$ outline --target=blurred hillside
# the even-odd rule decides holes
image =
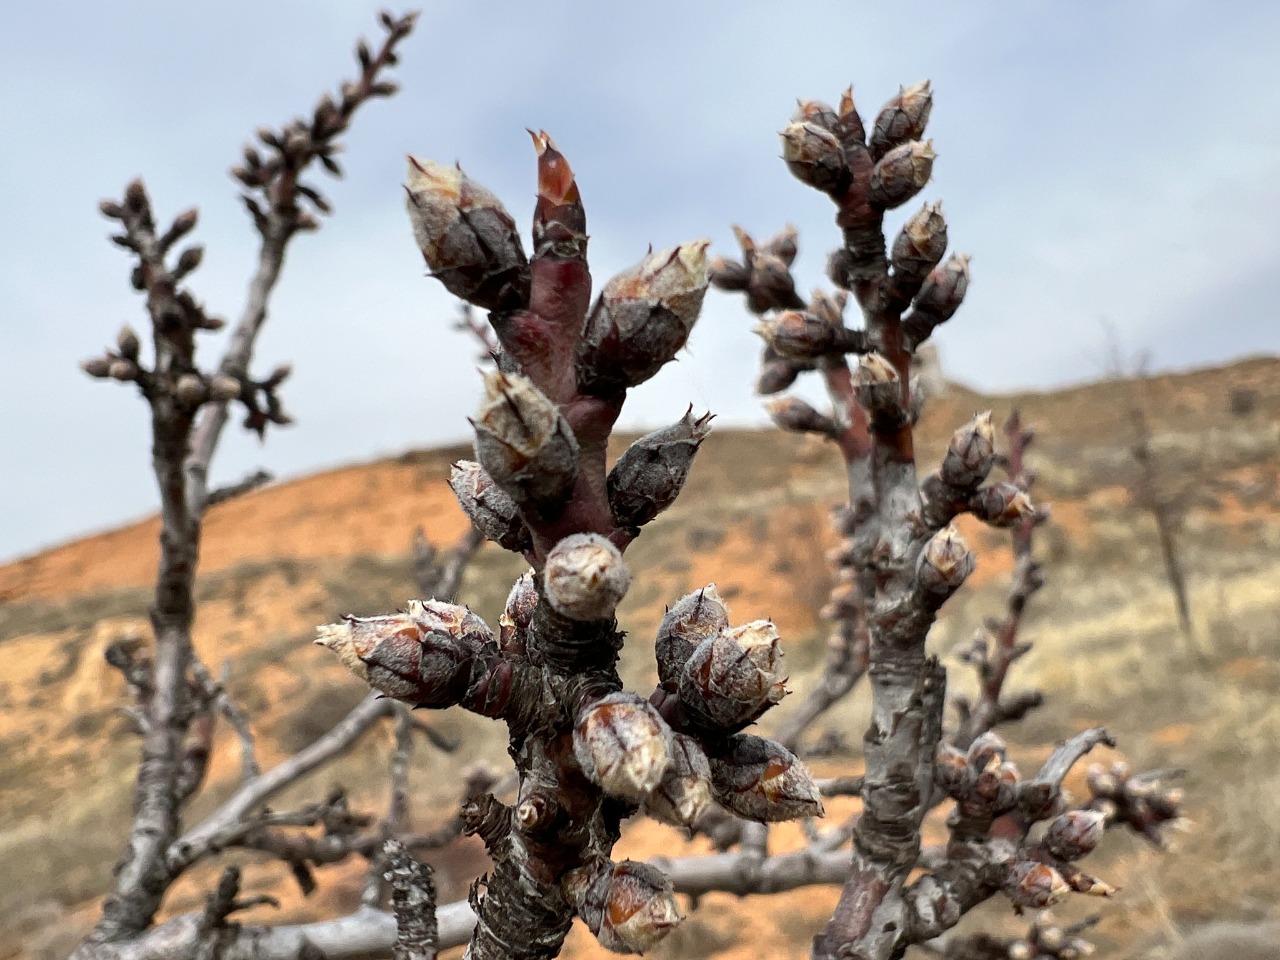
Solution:
[[[1111,956],[1139,956],[1154,939],[1212,920],[1280,920],[1280,422],[1280,359],[1257,359],[1223,368],[1012,397],[984,397],[956,388],[928,406],[921,427],[924,470],[936,461],[950,432],[977,410],[992,407],[999,423],[1016,404],[1039,433],[1031,461],[1039,475],[1036,500],[1053,503],[1053,522],[1037,537],[1050,582],[1034,600],[1023,632],[1036,649],[1016,667],[1009,685],[1043,687],[1049,703],[1027,721],[1003,731],[1028,763],[1045,756],[1055,739],[1097,722],[1108,726],[1135,767],[1186,767],[1187,810],[1197,826],[1164,855],[1127,836],[1108,839],[1092,870],[1123,889],[1116,904],[1103,904],[1095,941]],[[121,716],[123,682],[101,656],[113,638],[145,631],[148,588],[157,560],[157,523],[148,521],[60,547],[0,568],[0,877],[0,957],[63,957],[88,922],[125,833],[138,745]],[[298,749],[337,721],[364,693],[332,656],[310,644],[315,626],[346,613],[384,613],[412,595],[410,532],[421,524],[435,543],[452,543],[465,524],[443,479],[462,449],[418,452],[269,487],[213,508],[205,526],[195,637],[206,664],[230,663],[229,690],[251,716],[264,766]],[[782,630],[794,689],[801,690],[821,662],[825,627],[814,617],[831,584],[822,552],[832,543],[827,511],[841,498],[842,470],[821,441],[777,432],[722,431],[707,440],[680,503],[647,529],[627,553],[636,582],[619,615],[630,636],[622,666],[629,683],[643,689],[654,681],[651,636],[666,604],[709,581],[717,582],[737,621],[770,615]],[[808,942],[836,899],[834,890],[815,888],[753,902],[709,895],[654,956],[729,960],[808,955]],[[1188,508],[1181,543],[1192,589],[1196,639],[1181,638],[1161,568],[1153,523],[1134,503],[1127,412],[1139,395],[1149,410],[1161,472],[1186,492]],[[453,755],[422,746],[413,760],[414,820],[424,829],[446,818],[457,803],[457,772],[476,760],[507,769],[501,726],[450,710],[428,721],[469,745]],[[1000,612],[1011,563],[1005,533],[966,526],[980,564],[969,585],[947,606],[930,642],[942,654],[967,640],[986,615]],[[283,908],[244,915],[288,920],[352,909],[364,871],[355,861],[319,869],[320,891],[304,901],[280,866],[244,858],[248,889],[281,895]],[[358,809],[383,810],[390,734],[384,729],[275,803],[279,810],[345,783]],[[467,573],[462,598],[493,623],[521,562],[489,545]],[[852,751],[813,762],[820,775],[856,771],[867,705],[861,690],[820,724]],[[442,897],[458,898],[484,866],[483,851],[467,840],[438,855]],[[196,820],[236,785],[239,761],[233,736],[223,730],[206,790],[189,813]],[[624,854],[670,853],[684,842],[674,831],[643,822],[623,837]],[[197,870],[180,884],[165,909],[180,912],[200,905],[211,875]],[[972,920],[994,927],[1014,922],[1007,903],[992,902]],[[588,933],[575,927],[571,956],[604,956]],[[965,690],[972,680],[952,658],[952,685]],[[1069,903],[1061,914],[1078,917],[1096,903]],[[832,803],[829,815],[847,815],[851,804]],[[783,828],[778,845],[799,839]]]

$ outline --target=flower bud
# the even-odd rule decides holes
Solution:
[[[652,520],[676,500],[688,476],[694,456],[710,430],[711,413],[694,419],[691,406],[677,423],[645,435],[629,446],[610,471],[607,480],[608,499],[616,522],[623,527],[640,527]]]
[[[948,485],[968,489],[975,488],[985,480],[995,460],[994,434],[991,411],[985,411],[976,415],[952,435],[941,468],[941,477]]]
[[[839,433],[839,426],[832,418],[822,414],[801,398],[790,396],[784,396],[771,399],[765,403],[765,407],[774,423],[782,429],[798,432],[810,432],[832,437]]]
[[[671,750],[671,762],[658,786],[646,797],[644,804],[644,811],[655,819],[677,826],[690,827],[712,802],[710,765],[705,753],[693,738],[676,732],[672,737]]]
[[[791,117],[792,123],[811,123],[825,130],[831,130],[839,118],[835,109],[825,102],[816,100],[798,99],[796,112]]]
[[[918,193],[928,182],[936,155],[932,148],[932,142],[911,141],[894,148],[884,155],[873,170],[870,187],[870,200],[882,209],[892,209],[905,203]]]
[[[1034,948],[1024,940],[1019,939],[1010,942],[1007,948],[1006,953],[1009,960],[1033,960],[1035,953]]]
[[[522,308],[528,300],[530,283],[527,260],[514,221],[496,196],[455,167],[447,167],[431,161],[421,161],[411,156],[405,189],[407,207],[416,240],[431,273],[453,294],[485,309],[508,311]]]
[[[1003,528],[1014,527],[1035,516],[1035,509],[1027,493],[1012,483],[1003,481],[978,490],[970,500],[970,508],[977,517],[992,526]]]
[[[840,140],[828,129],[812,121],[792,122],[781,131],[782,156],[791,172],[803,183],[830,194],[837,194],[847,187],[850,177]]]
[[[891,416],[902,412],[902,395],[898,370],[880,353],[871,352],[861,356],[854,372],[854,384],[859,402],[873,416],[886,415]]]
[[[483,620],[463,607],[438,601],[410,600],[404,613],[366,618],[348,616],[343,623],[319,626],[317,643],[332,650],[353,673],[387,696],[418,706],[438,709],[461,702],[471,682],[473,662],[494,645],[493,635]]]
[[[1092,851],[1100,841],[1105,831],[1106,817],[1104,813],[1093,810],[1073,810],[1058,817],[1050,824],[1041,844],[1055,858],[1067,861],[1079,859]]]
[[[179,256],[173,271],[175,279],[179,279],[194,271],[202,263],[204,252],[204,247],[200,245],[194,245],[183,250]]]
[[[830,127],[847,151],[866,149],[866,133],[863,121],[855,106],[853,95],[852,86],[848,86],[842,94],[837,111],[836,122]]]
[[[544,595],[552,608],[562,615],[576,621],[604,620],[612,617],[617,606],[630,586],[631,574],[618,548],[603,536],[594,533],[572,534],[559,541],[548,555],[543,572]]]
[[[721,729],[736,729],[758,717],[764,710],[780,701],[786,694],[780,638],[774,624],[767,620],[759,620],[736,627],[729,627],[702,641],[691,655],[681,674],[678,689],[681,701],[690,716],[704,726]]]
[[[993,814],[1002,814],[1012,809],[1017,800],[1019,777],[1016,766],[1008,762],[990,766],[979,773],[973,787],[973,795],[984,803],[988,811]]]
[[[965,799],[973,783],[973,776],[971,768],[965,755],[949,743],[943,742],[938,745],[935,761],[935,781],[949,797],[959,800]]]
[[[811,360],[819,358],[837,349],[842,326],[812,312],[797,310],[786,310],[771,316],[762,318],[755,328],[755,332],[760,335],[773,350],[783,357],[800,360]]]
[[[616,392],[648,380],[683,348],[697,319],[709,280],[706,249],[710,241],[700,240],[647,255],[641,263],[609,280],[588,317],[578,352],[579,388],[595,393]]]
[[[954,254],[931,272],[915,298],[911,312],[904,320],[904,332],[910,345],[914,347],[928,338],[934,328],[954,315],[964,298],[970,278],[969,266],[970,256],[963,254]]]
[[[808,771],[798,758],[775,741],[747,734],[737,734],[727,739],[725,751],[711,758],[712,786],[716,800],[739,816],[758,822],[773,822],[824,815],[820,792]]]
[[[117,337],[117,345],[119,352],[124,359],[132,361],[137,361],[140,351],[140,342],[138,334],[126,323],[121,328]]]
[[[474,422],[476,458],[497,484],[510,495],[521,508],[542,512],[555,511],[562,508],[576,481],[578,466],[578,445],[570,427],[555,405],[526,376],[493,370],[485,375],[485,398],[478,416]]]
[[[238,378],[222,374],[218,374],[212,378],[209,385],[210,397],[213,401],[222,402],[238,399],[241,395],[241,384]]]
[[[918,141],[923,134],[932,108],[932,95],[929,79],[908,87],[901,87],[898,94],[881,108],[872,128],[870,144],[874,156],[881,157],[894,147],[914,140]]]
[[[979,772],[984,770],[995,761],[1004,762],[1007,755],[1007,746],[1002,737],[994,731],[989,730],[979,736],[971,743],[967,753],[967,760],[972,769]]]
[[[528,571],[516,580],[508,596],[504,610],[499,619],[499,646],[504,655],[509,659],[522,659],[525,653],[524,638],[528,630],[539,599],[534,578],[534,571]]]
[[[722,257],[713,257],[708,262],[708,280],[711,285],[726,291],[739,291],[746,290],[751,278],[751,272],[743,263]]]
[[[139,371],[138,365],[130,360],[121,358],[111,359],[108,365],[108,373],[110,377],[121,382],[128,382],[137,378]]]
[[[597,866],[578,868],[565,879],[565,891],[584,923],[595,935],[602,946],[616,953],[642,953],[657,945],[682,919],[670,880],[656,868],[648,864],[627,860],[621,863],[603,862]]]
[[[973,555],[964,539],[953,525],[949,525],[929,539],[922,552],[917,566],[916,579],[920,587],[929,593],[941,595],[945,598],[956,591],[973,570],[975,563]]]
[[[776,257],[789,267],[793,262],[798,252],[797,231],[794,225],[788,224],[770,239],[763,249],[764,253]]]
[[[941,212],[941,202],[926,205],[905,223],[894,242],[891,253],[893,269],[891,280],[896,306],[905,306],[918,291],[926,278],[941,260],[947,246],[947,227]]]
[[[786,389],[794,383],[798,376],[807,367],[798,362],[774,355],[766,358],[762,364],[755,386],[756,392],[762,395],[772,395]]]
[[[538,179],[533,231],[535,258],[585,259],[587,242],[585,212],[578,187],[571,168],[566,159],[545,131],[531,132],[538,159]]]
[[[95,357],[82,361],[80,364],[81,369],[87,374],[94,378],[103,379],[109,378],[111,375],[110,371],[111,361],[104,357]]]
[[[531,546],[530,534],[519,514],[514,500],[500,488],[477,462],[462,460],[453,465],[450,476],[450,485],[462,508],[476,528],[488,539],[513,552],[522,552]]]
[[[1020,861],[1008,866],[1002,886],[1005,892],[1017,906],[1040,909],[1050,906],[1063,898],[1071,889],[1059,872],[1049,865],[1033,861]]]
[[[667,611],[658,629],[655,644],[655,653],[660,683],[669,693],[677,690],[681,673],[695,649],[703,642],[729,626],[727,607],[712,583],[682,598]]]
[[[208,390],[203,380],[199,375],[191,373],[179,375],[174,387],[174,396],[184,405],[194,407],[204,402],[208,395]]]
[[[575,755],[586,776],[610,795],[638,803],[660,783],[671,762],[670,731],[655,709],[647,702],[630,692],[616,692],[601,699],[582,712],[574,729],[573,742]]]

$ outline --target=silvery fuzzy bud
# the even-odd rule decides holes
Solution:
[[[238,378],[222,374],[218,374],[212,378],[209,385],[210,397],[213,401],[222,402],[238,399],[241,395],[241,384]]]
[[[681,674],[678,687],[679,697],[687,713],[701,725],[725,730],[736,729],[758,717],[765,710],[782,700],[786,693],[780,637],[774,624],[767,620],[758,620],[736,627],[729,627],[702,641],[690,656]]]
[[[798,432],[809,432],[831,437],[838,435],[840,427],[831,417],[822,414],[802,399],[792,396],[784,396],[771,399],[765,403],[765,408],[773,422],[782,429]]]
[[[677,826],[690,827],[712,802],[710,765],[705,753],[693,738],[683,734],[674,733],[671,744],[671,762],[658,786],[646,797],[644,804],[644,811],[655,819]]]
[[[1002,888],[1017,906],[1040,909],[1053,905],[1071,892],[1071,888],[1057,870],[1044,863],[1032,861],[1020,861],[1007,866]]]
[[[454,464],[451,470],[449,483],[461,507],[478,530],[488,539],[513,552],[521,552],[531,547],[531,538],[513,499],[498,486],[481,466],[473,461],[462,460]]]
[[[779,744],[771,740],[747,734],[737,734],[727,739],[725,751],[711,757],[713,793],[717,801],[738,815],[757,822],[774,822],[824,815],[819,788],[800,760]]]
[[[932,142],[913,141],[893,148],[878,162],[873,170],[870,187],[870,199],[876,205],[884,209],[894,209],[914,197],[928,182],[936,154],[932,148]]]
[[[754,329],[777,354],[790,359],[809,360],[820,358],[835,350],[840,336],[841,326],[813,312],[797,310],[786,310],[761,319]]]
[[[81,369],[87,374],[94,378],[105,379],[111,376],[110,371],[111,361],[104,357],[95,357],[82,361],[80,364]]]
[[[861,356],[853,377],[857,398],[861,405],[874,417],[895,417],[902,414],[902,395],[899,373],[892,363],[880,354],[873,352]]]
[[[992,526],[1003,528],[1014,527],[1035,516],[1036,511],[1027,493],[1014,484],[1006,480],[978,490],[970,500],[970,508],[977,517]]]
[[[970,257],[965,254],[953,254],[948,260],[931,271],[914,300],[911,312],[903,321],[904,334],[912,348],[926,340],[936,326],[951,318],[963,301],[970,278]]]
[[[811,123],[825,130],[832,130],[838,119],[838,115],[835,109],[823,101],[803,99],[797,99],[797,111],[791,117],[791,123]]]
[[[578,187],[570,165],[545,131],[530,132],[537,154],[538,183],[533,228],[534,258],[585,259],[587,241],[585,212]]]
[[[897,145],[920,139],[925,130],[932,106],[932,93],[929,79],[907,87],[901,87],[898,94],[884,105],[877,116],[871,133],[870,144],[874,156],[880,157]]]
[[[943,742],[938,745],[935,761],[935,781],[949,797],[959,800],[965,799],[973,784],[974,778],[972,769],[965,754],[948,743]]]
[[[208,395],[208,390],[204,381],[198,374],[187,373],[179,376],[174,387],[174,395],[182,404],[193,407],[203,403]]]
[[[438,601],[410,600],[404,613],[377,617],[347,617],[343,623],[319,626],[316,643],[333,651],[352,672],[385,695],[418,706],[438,708],[460,703],[470,685],[474,660],[495,646],[493,635],[483,620],[463,607]]]
[[[640,264],[614,277],[606,284],[587,318],[579,349],[578,361],[579,389],[594,393],[608,393],[639,385],[652,377],[683,348],[697,319],[709,281],[706,251],[710,241],[700,240],[648,254]]]
[[[141,344],[138,335],[129,325],[125,324],[121,328],[117,337],[117,345],[119,352],[124,359],[131,361],[137,361],[139,356]]]
[[[995,460],[994,433],[991,411],[984,411],[975,415],[970,421],[956,431],[951,438],[940,471],[942,479],[951,486],[968,489],[977,487],[986,479]]]
[[[667,611],[659,627],[655,642],[655,655],[660,683],[669,693],[678,690],[679,679],[685,665],[698,645],[729,626],[728,611],[714,584],[709,585],[682,598]]]
[[[508,596],[504,610],[499,619],[499,646],[504,655],[509,659],[522,659],[525,653],[524,638],[530,626],[535,608],[539,599],[535,582],[535,573],[531,570],[522,575],[514,584]]]
[[[762,364],[755,386],[756,392],[762,395],[772,395],[788,388],[794,383],[800,372],[807,368],[804,364],[774,355],[766,358]]]
[[[906,222],[894,241],[891,253],[894,285],[903,301],[915,294],[929,274],[940,262],[947,246],[947,225],[941,213],[941,202],[927,203]]]
[[[735,260],[717,256],[712,258],[708,262],[708,280],[711,285],[726,291],[739,291],[746,290],[751,278],[751,271],[743,264]]]
[[[620,863],[606,862],[573,870],[563,883],[566,895],[575,906],[577,914],[603,947],[616,953],[644,953],[667,936],[682,919],[670,880],[658,869],[648,864],[626,860]]]
[[[1102,839],[1107,819],[1104,813],[1093,810],[1073,810],[1058,817],[1050,823],[1041,844],[1053,857],[1067,861],[1079,859],[1092,851]]]
[[[584,773],[608,795],[639,803],[660,783],[671,762],[671,732],[654,707],[633,693],[622,691],[604,697],[582,712],[574,728],[573,741],[575,755]]]
[[[522,308],[528,300],[530,283],[528,263],[513,219],[494,194],[465,175],[461,169],[410,157],[406,189],[406,205],[418,245],[430,271],[452,294],[486,309],[507,311]]]
[[[631,573],[618,548],[603,536],[593,533],[572,534],[559,541],[548,555],[543,572],[544,597],[555,611],[576,622],[610,619],[630,585]]]
[[[138,364],[122,358],[111,359],[108,365],[108,373],[110,377],[121,382],[128,382],[136,379],[139,372]]]
[[[930,593],[947,597],[956,591],[973,570],[975,564],[974,557],[966,542],[954,525],[949,525],[929,539],[921,552],[916,573],[917,582],[921,588]]]
[[[711,413],[694,419],[691,406],[682,418],[674,424],[648,434],[631,444],[611,469],[607,479],[608,500],[616,522],[623,527],[639,527],[651,521],[676,500],[688,476],[695,455],[710,430]]]
[[[798,121],[790,124],[780,132],[782,143],[782,156],[789,169],[801,182],[829,194],[839,194],[847,187],[851,179],[841,142],[831,130],[814,121]]]
[[[573,488],[578,472],[578,444],[570,427],[555,405],[526,376],[491,370],[484,376],[485,397],[474,426],[477,459],[495,482],[511,496],[521,508],[544,513],[561,509]]]

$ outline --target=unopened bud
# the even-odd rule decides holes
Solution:
[[[612,617],[617,606],[630,586],[631,574],[618,548],[603,536],[594,533],[572,534],[559,541],[548,555],[543,573],[544,596],[553,608],[562,615],[576,621],[604,620]]]
[[[947,246],[947,226],[941,212],[941,203],[926,204],[903,226],[892,247],[893,280],[903,301],[916,293],[925,279],[941,260]]]
[[[655,642],[655,654],[660,682],[668,692],[676,692],[681,674],[693,651],[705,640],[714,636],[729,625],[727,607],[712,583],[682,598],[668,610],[659,627]]]
[[[538,157],[538,181],[533,230],[535,258],[553,257],[561,259],[581,259],[585,257],[587,241],[585,213],[579,190],[570,165],[545,131],[530,132]]]
[[[866,133],[863,120],[856,108],[851,85],[843,91],[837,110],[837,118],[831,129],[847,151],[865,148],[866,142]]]
[[[775,394],[790,387],[805,368],[803,364],[777,356],[773,356],[766,359],[763,363],[755,385],[756,392],[765,396]]]
[[[947,795],[954,799],[964,799],[973,783],[973,774],[965,754],[947,742],[943,742],[938,745],[935,761],[935,780]]]
[[[317,643],[333,651],[353,673],[387,696],[418,706],[440,708],[460,703],[471,682],[473,662],[495,641],[486,623],[464,607],[433,600],[428,601],[410,600],[404,613],[370,618],[347,617],[343,623],[319,626]]]
[[[774,624],[767,620],[759,620],[737,627],[730,627],[701,642],[691,655],[682,672],[678,686],[680,699],[687,712],[701,724],[717,729],[736,729],[756,718],[767,708],[779,702],[786,694],[780,637]]]
[[[1061,927],[1051,925],[1040,927],[1036,933],[1036,940],[1038,945],[1056,954],[1065,942],[1065,935]]]
[[[575,755],[584,773],[610,795],[634,802],[642,801],[661,781],[671,762],[670,731],[653,706],[632,693],[619,691],[602,698],[583,712],[574,728],[573,741]]]
[[[793,225],[788,224],[770,239],[764,247],[765,252],[780,259],[785,265],[790,266],[793,262],[798,252],[797,231]]]
[[[488,310],[512,310],[522,308],[528,300],[530,282],[527,261],[515,223],[496,196],[456,168],[410,157],[405,200],[416,240],[432,275],[441,281],[451,293]]]
[[[174,396],[184,405],[194,407],[204,402],[208,395],[208,390],[203,380],[198,374],[186,373],[178,377],[174,387]]]
[[[110,361],[108,367],[108,373],[110,377],[122,382],[128,382],[136,379],[139,372],[138,364],[126,359],[118,358]]]
[[[508,659],[522,659],[525,651],[524,638],[529,628],[539,598],[536,587],[533,571],[529,571],[517,579],[508,596],[504,610],[499,619],[500,628],[499,639],[500,649]]]
[[[954,525],[949,525],[929,539],[921,553],[916,574],[917,582],[921,588],[930,593],[948,596],[955,592],[974,569],[974,557],[966,542]]]
[[[963,301],[970,279],[969,256],[965,254],[953,254],[947,261],[932,270],[915,298],[911,312],[904,320],[904,332],[912,346],[917,345],[925,340],[936,326],[950,319]]]
[[[691,736],[675,733],[671,742],[671,762],[658,786],[649,794],[644,803],[644,811],[656,819],[677,826],[690,827],[712,802],[709,761],[702,749]]]
[[[1076,860],[1091,852],[1100,841],[1105,831],[1106,817],[1104,813],[1093,810],[1073,810],[1058,817],[1050,825],[1041,843],[1051,855],[1062,860]]]
[[[986,411],[976,415],[953,434],[941,467],[941,478],[951,486],[968,489],[975,488],[985,480],[995,460],[994,433],[991,411]]]
[[[123,215],[123,209],[116,201],[109,199],[105,199],[99,202],[100,213],[105,217],[112,219],[121,219]]]
[[[871,177],[870,194],[872,202],[884,209],[892,209],[905,203],[918,193],[928,182],[936,155],[932,148],[932,142],[913,141],[891,149],[876,165]]]
[[[709,281],[706,251],[710,241],[700,240],[648,254],[640,264],[612,278],[603,289],[586,322],[578,355],[579,388],[598,393],[617,391],[646,382],[684,346],[697,319]]]
[[[1005,892],[1016,905],[1029,908],[1042,909],[1055,903],[1071,892],[1071,888],[1057,870],[1047,864],[1031,861],[1018,861],[1008,868],[1002,885]]]
[[[554,404],[526,376],[492,370],[485,375],[485,398],[474,424],[476,457],[488,473],[521,507],[549,512],[561,509],[576,481],[578,466],[578,444],[567,422]]]
[[[1007,756],[1007,745],[1003,739],[998,733],[988,730],[979,736],[970,744],[967,754],[967,759],[972,769],[979,772],[985,770],[993,761],[1004,762]]]
[[[273,389],[283,383],[291,374],[293,370],[293,364],[288,362],[283,362],[278,365],[266,379],[262,385],[268,389]]]
[[[467,516],[483,536],[510,551],[520,552],[531,547],[530,534],[519,514],[516,504],[508,494],[495,484],[492,478],[477,462],[462,460],[453,465],[450,476],[450,486]]]
[[[212,378],[209,385],[209,393],[212,400],[219,402],[234,400],[241,396],[241,383],[237,377],[220,374]]]
[[[1009,960],[1033,960],[1035,953],[1033,946],[1020,938],[1009,943],[1006,952]]]
[[[717,801],[738,815],[757,822],[774,822],[824,815],[819,788],[801,761],[778,743],[768,739],[746,734],[736,734],[728,739],[725,751],[711,758],[713,793]]]
[[[117,347],[123,358],[132,361],[137,361],[140,351],[140,342],[138,334],[126,323],[121,329],[117,337]]]
[[[755,331],[781,356],[798,360],[810,360],[820,358],[836,349],[842,327],[812,312],[797,310],[786,310],[771,316],[764,318],[755,326]]]
[[[830,194],[838,194],[848,185],[850,178],[841,142],[830,130],[812,121],[792,122],[781,131],[782,156],[791,172],[803,183]]]
[[[970,506],[977,517],[992,526],[1003,528],[1014,527],[1035,516],[1036,511],[1027,493],[1014,484],[1005,480],[979,490],[970,500]]]
[[[881,157],[893,147],[922,138],[932,107],[932,94],[929,79],[907,87],[902,87],[897,95],[883,106],[876,119],[871,132],[870,144],[874,156]]]
[[[196,245],[183,250],[178,259],[174,269],[175,276],[180,278],[194,271],[202,261],[204,253],[204,246]]]
[[[751,278],[751,272],[743,263],[722,257],[712,257],[708,262],[708,279],[710,284],[720,289],[728,291],[739,291],[746,290]]]
[[[607,479],[608,499],[616,522],[623,527],[639,527],[649,522],[676,500],[688,476],[695,455],[710,430],[711,413],[694,418],[691,406],[679,421],[672,425],[648,434],[631,444],[611,469]]]
[[[620,863],[604,862],[597,866],[580,868],[572,872],[565,881],[565,892],[576,908],[577,914],[603,947],[617,953],[642,953],[657,945],[682,919],[670,880],[655,867],[648,864],[627,860]]]
[[[986,768],[979,773],[973,788],[973,794],[983,802],[991,814],[1002,814],[1013,808],[1017,799],[1019,777],[1016,765],[1006,762]]]
[[[149,205],[148,197],[142,179],[136,178],[126,186],[124,198],[126,208],[133,213],[143,213]]]
[[[782,429],[798,432],[811,432],[831,437],[839,434],[839,426],[832,418],[822,414],[805,401],[797,397],[788,395],[771,399],[765,403],[765,407],[774,423]]]
[[[110,369],[111,365],[111,361],[104,357],[95,357],[81,361],[80,366],[83,371],[92,377],[100,379],[105,379],[111,376]]]
[[[791,119],[793,123],[811,123],[823,129],[828,130],[832,129],[838,118],[837,111],[831,106],[823,101],[806,99],[797,99],[797,109]]]

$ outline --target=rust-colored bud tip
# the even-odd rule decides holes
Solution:
[[[844,116],[855,110],[855,103],[853,95],[853,87],[850,83],[842,93],[840,98],[838,110],[839,115]]]
[[[581,197],[571,167],[566,159],[546,132],[529,130],[537,153],[538,161],[538,197],[557,205],[575,203],[580,203]]]

